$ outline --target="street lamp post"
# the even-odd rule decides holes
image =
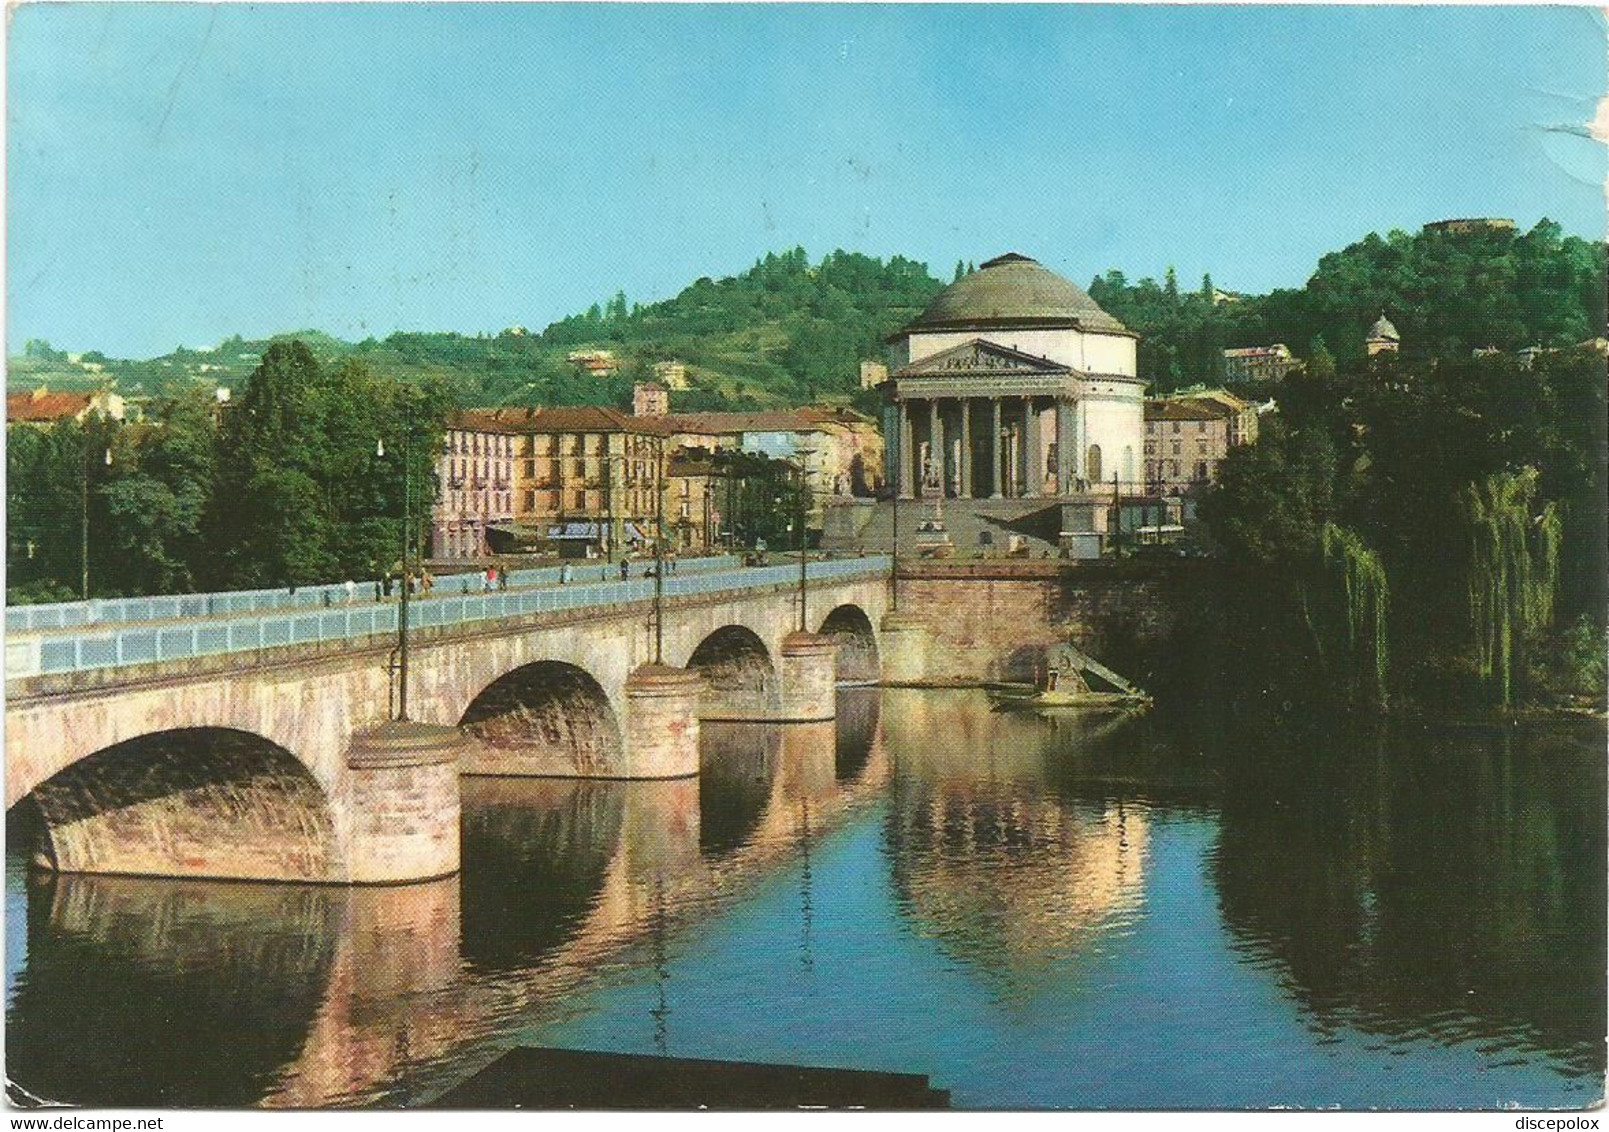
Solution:
[[[900,525],[899,521],[900,509],[900,486],[896,472],[893,494],[893,533],[891,553],[891,570],[893,585],[891,603],[891,609],[898,610],[898,564]],[[901,461],[905,457],[901,454]]]
[[[608,447],[608,435],[604,439],[604,517],[602,539],[605,545],[607,563],[612,564],[614,560],[616,538],[615,517],[615,497],[616,481],[614,471],[616,459],[620,461],[623,469],[627,459],[625,455],[611,452]],[[624,471],[620,479],[625,479]]]
[[[656,454],[655,468],[656,524],[655,536],[654,637],[654,664],[662,664],[663,626],[663,593],[665,564],[664,551],[664,491],[665,455],[662,446]]]
[[[399,605],[397,654],[398,658],[398,706],[397,721],[408,722],[409,623],[411,575],[410,565],[411,521],[411,469],[409,459],[410,452],[411,408],[405,404],[401,455],[403,490],[403,518],[401,544],[401,588]],[[383,459],[386,454],[383,438],[377,441],[376,456]]]
[[[87,601],[89,597],[89,516],[90,440],[86,422],[83,467],[81,525],[81,598]],[[106,447],[104,457],[104,464],[109,467],[112,463],[111,448]]]
[[[798,453],[799,459],[797,466],[799,475],[797,510],[797,517],[799,564],[799,632],[807,632],[807,567],[808,561],[806,527],[808,492],[808,476],[807,459],[813,453],[813,449],[800,449]]]

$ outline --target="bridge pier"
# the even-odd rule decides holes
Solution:
[[[920,685],[926,678],[928,667],[928,654],[931,644],[931,630],[925,618],[907,612],[895,611],[884,615],[881,624],[882,639],[879,650],[882,682],[891,685]]]
[[[438,878],[458,872],[460,865],[460,825],[459,760],[461,736],[457,728],[419,723],[391,722],[353,734],[347,751],[344,793],[336,812],[344,819],[346,880],[352,883],[390,883]]]
[[[624,767],[620,777],[632,779],[662,779],[696,775],[699,771],[699,698],[705,682],[697,672],[652,663],[635,669],[626,680],[624,691],[626,706]]]
[[[836,715],[836,662],[837,646],[831,637],[796,631],[784,637],[780,651],[781,702],[777,720],[781,722],[808,722],[834,719]]]

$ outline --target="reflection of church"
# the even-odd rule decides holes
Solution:
[[[939,293],[925,311],[891,339],[893,374],[884,384],[888,474],[902,497],[939,493],[952,498],[1069,496],[1119,483],[1126,494],[1142,492],[1143,384],[1136,375],[1136,335],[1103,310],[1080,288],[1026,257],[1012,253],[993,259]]]

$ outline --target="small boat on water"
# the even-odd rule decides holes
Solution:
[[[1061,710],[1136,710],[1148,706],[1152,700],[1146,692],[1068,643],[1049,650],[1043,664],[1035,664],[1033,683],[997,686],[987,691],[996,709]]]

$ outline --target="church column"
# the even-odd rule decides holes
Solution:
[[[960,483],[959,498],[968,499],[972,498],[973,456],[973,446],[970,404],[971,398],[962,398],[960,402],[961,411],[960,424]]]
[[[1023,496],[1031,498],[1040,496],[1044,465],[1037,411],[1032,396],[1026,396],[1023,400]]]
[[[1076,410],[1075,443],[1075,460],[1073,468],[1075,483],[1085,476],[1085,457],[1088,439],[1087,434],[1087,405],[1084,399],[1080,398],[1077,403]]]
[[[1074,419],[1075,409],[1073,399],[1066,397],[1058,397],[1055,415],[1058,458],[1057,477],[1058,495],[1066,496],[1072,493],[1074,469],[1077,460],[1076,441],[1074,434]]]
[[[929,402],[929,457],[933,474],[937,479],[941,499],[945,493],[945,457],[942,425],[938,398],[931,398]]]
[[[898,403],[897,474],[896,492],[900,498],[910,498],[912,494],[913,432],[908,402],[902,398]]]
[[[991,498],[1000,498],[1002,494],[1002,472],[1003,454],[1001,403],[998,397],[990,398],[991,416],[991,427],[987,447],[991,455]]]

